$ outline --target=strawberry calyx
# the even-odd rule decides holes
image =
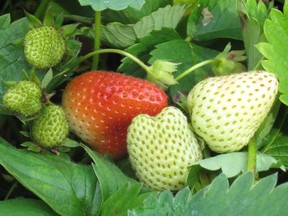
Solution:
[[[218,60],[212,67],[212,70],[215,76],[227,75],[239,72],[244,71],[247,69],[245,67],[241,62],[247,59],[246,55],[245,57],[244,55],[245,51],[243,50],[232,50],[231,52],[231,44],[229,43],[220,54],[217,55],[215,59]]]
[[[175,79],[172,73],[176,71],[177,69],[177,64],[175,63],[170,62],[162,60],[156,60],[149,68],[149,69],[147,72],[147,74],[146,79],[156,84],[162,88],[162,89],[166,89],[170,86],[178,83]]]

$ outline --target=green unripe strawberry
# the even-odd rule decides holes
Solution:
[[[31,29],[27,34],[25,38],[24,46],[24,50],[25,56],[28,62],[35,67],[40,69],[52,67],[59,63],[63,56],[65,52],[65,42],[61,35],[57,30],[50,26],[41,26],[43,27],[35,28]]]
[[[46,106],[42,109],[37,118],[33,121],[32,128],[32,136],[36,143],[43,147],[47,148],[51,148],[56,147],[62,144],[63,142],[67,137],[69,132],[68,123],[67,121],[63,110],[62,107],[52,104],[47,106]]]
[[[278,91],[278,80],[273,74],[263,71],[254,71],[250,72],[246,72],[224,76],[214,77],[206,79],[198,83],[190,92],[187,100],[191,117],[191,123],[196,133],[203,138],[211,149],[216,152],[220,153],[237,151],[246,145],[253,136],[269,112],[272,106]]]
[[[185,186],[187,177],[189,172],[189,167],[195,162],[202,158],[202,153],[197,141],[193,133],[190,129],[186,117],[178,108],[170,106],[171,107],[164,108],[157,116],[153,117],[146,114],[141,114],[135,117],[128,129],[128,133],[127,138],[129,158],[139,180],[147,187],[158,191],[167,189],[172,190],[179,190]]]
[[[31,81],[21,81],[9,88],[3,97],[3,106],[8,110],[13,113],[22,115],[26,117],[29,117],[34,115],[39,112],[42,107],[42,90],[39,85]]]

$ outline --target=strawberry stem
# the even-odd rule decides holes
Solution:
[[[256,140],[254,136],[249,142],[248,145],[248,156],[247,171],[252,171],[255,175],[256,177],[256,155],[257,151]]]
[[[96,11],[95,14],[94,32],[94,51],[98,51],[100,48],[100,41],[101,25],[101,13],[100,11]],[[99,55],[97,54],[93,56],[92,69],[96,70],[98,67],[99,59]]]
[[[129,53],[122,50],[114,49],[99,49],[101,50],[96,50],[85,55],[80,58],[80,62],[82,62],[95,55],[106,53],[114,53],[122,55],[127,57],[131,59],[135,62],[148,73],[150,72],[149,69],[150,68],[139,59],[133,55]]]
[[[178,81],[186,76],[197,69],[201,67],[209,64],[214,63],[220,60],[216,59],[209,59],[207,60],[206,60],[194,65],[185,71],[177,77],[175,79]]]
[[[8,200],[13,192],[16,188],[18,186],[18,182],[17,182],[13,183],[13,184],[6,195],[4,199],[4,200]]]

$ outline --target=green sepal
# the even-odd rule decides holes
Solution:
[[[33,152],[37,152],[38,153],[42,151],[42,148],[34,143],[30,141],[25,141],[27,142],[24,142],[20,145],[23,147],[28,148],[26,149]]]
[[[42,23],[38,18],[31,14],[26,11],[24,11],[25,14],[28,20],[30,28],[37,28],[42,26],[43,25]]]
[[[77,24],[70,24],[66,25],[61,28],[62,30],[62,34],[64,35],[61,35],[65,38],[68,38],[73,35],[74,35],[76,30],[77,30],[77,28],[79,25],[79,23],[75,23]]]
[[[53,70],[50,68],[47,72],[42,80],[40,87],[41,85],[41,88],[45,89],[49,84],[53,78]]]
[[[17,81],[3,81],[5,80],[1,81],[5,84],[4,85],[8,87],[8,88],[13,86],[17,84],[19,82]]]
[[[217,62],[213,65],[212,70],[215,76],[227,75],[239,72],[245,71],[246,69],[244,65],[239,62],[246,60],[247,58],[248,57],[244,56],[245,52],[244,50],[232,50],[231,52],[231,45],[232,44],[228,43],[222,52],[216,56],[215,60],[217,60]]]
[[[56,17],[54,23],[55,21],[55,26],[56,28],[60,28],[63,24],[64,16],[63,18],[63,13],[61,13]]]
[[[177,63],[174,63],[162,60],[156,60],[148,69],[146,79],[156,84],[165,90],[170,86],[178,83],[174,77],[173,74],[176,70],[177,72]]]
[[[49,9],[52,7],[49,7],[46,12],[45,15],[44,19],[43,20],[43,25],[47,26],[51,26],[55,27],[55,21],[51,11]]]
[[[29,80],[39,85],[40,87],[40,83],[41,83],[37,75],[36,74],[35,69],[33,66],[29,73],[30,77],[29,75]]]

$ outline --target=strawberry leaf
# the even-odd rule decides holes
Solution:
[[[264,149],[264,153],[270,155],[283,163],[283,165],[288,166],[288,136],[286,136],[280,133],[276,130],[274,130],[266,137],[266,141],[271,142],[271,141],[273,142]]]
[[[151,215],[165,215],[170,216],[193,215],[222,215],[224,211],[226,215],[240,215],[253,216],[257,211],[257,215],[286,215],[286,201],[288,197],[288,184],[283,184],[277,187],[275,187],[277,179],[277,175],[271,175],[262,179],[255,184],[253,184],[254,175],[250,172],[237,178],[231,186],[229,186],[229,182],[226,176],[222,174],[215,178],[211,184],[194,195],[193,196],[189,188],[185,188],[178,192],[174,198],[170,191],[164,191],[159,194],[155,193],[150,194],[144,202],[144,206],[142,208],[129,210],[128,216]]]
[[[180,35],[173,29],[163,28],[162,29],[158,31],[154,31],[149,35],[140,39],[139,38],[139,43],[129,47],[126,51],[132,54],[137,57],[144,62],[147,62],[150,57],[150,51],[154,49],[154,46],[162,42],[166,42],[167,41],[176,39],[180,39]],[[123,62],[117,70],[122,71],[126,74],[138,77],[145,77],[145,73],[142,68],[140,68],[138,64],[135,63],[135,62],[128,58],[123,58]]]
[[[4,15],[0,17],[0,36],[1,34],[0,41],[0,80],[9,81],[13,80],[18,81],[22,79],[22,70],[29,71],[29,66],[24,59],[24,55],[23,50],[15,45],[16,41],[24,37],[29,28],[28,20],[25,18],[18,20],[10,24],[10,15]],[[0,85],[4,85],[1,81]],[[0,95],[2,93],[0,87]],[[18,71],[17,73],[14,71]]]
[[[243,39],[247,57],[248,57],[248,70],[255,70],[258,66],[263,57],[260,52],[256,49],[255,44],[266,41],[263,30],[264,21],[268,16],[270,12],[263,1],[256,2],[255,0],[248,0],[246,1],[242,1],[242,4],[240,4],[240,10],[242,17],[244,29],[243,27]]]
[[[186,9],[182,6],[177,5],[173,6],[168,5],[164,8],[160,8],[156,11],[151,14],[151,15],[144,17],[132,27],[134,28],[137,38],[141,38],[148,35],[148,34],[154,30],[159,30],[165,27],[175,29],[177,26],[183,15]]]
[[[140,10],[134,9],[136,8],[129,7],[123,10],[119,11],[110,11],[103,16],[103,22],[107,23],[110,22],[119,22],[125,24],[133,24],[137,22],[142,18],[149,15],[153,12],[157,10],[162,7],[164,7],[171,3],[171,1],[169,0],[145,0],[145,2],[143,6],[142,6]]]
[[[288,88],[287,90],[288,82],[288,77],[286,72],[288,65],[288,60],[287,56],[288,48],[285,43],[288,39],[288,6],[287,2],[284,6],[284,13],[276,9],[272,9],[270,14],[270,18],[265,21],[264,26],[264,33],[267,39],[268,43],[266,42],[259,43],[257,46],[258,50],[268,59],[262,62],[264,69],[273,73],[277,76],[280,81],[279,90],[282,94],[280,97],[281,102],[288,105]]]
[[[132,185],[128,183],[123,185],[104,202],[102,209],[102,215],[119,215],[121,214],[126,215],[125,213],[130,209],[134,208],[138,208],[142,206],[144,201],[150,193],[148,193],[140,194],[142,185],[138,184],[132,184]]]
[[[107,44],[113,47],[117,47],[124,48],[132,45],[140,38],[144,37],[148,35],[153,31],[160,30],[163,28],[169,28],[174,29],[176,28],[184,13],[184,7],[179,5],[171,6],[169,5],[164,8],[160,8],[156,11],[147,16],[143,17],[140,21],[135,24],[131,25],[131,24],[127,25],[117,22],[111,23],[106,26],[102,26],[102,32],[101,39]],[[169,19],[166,18],[169,17]]]
[[[137,37],[135,33],[132,25],[126,25],[121,23],[115,22],[116,23],[111,23],[105,26],[102,26],[101,31],[101,38],[102,42],[112,47],[123,48],[127,47],[133,44],[134,44],[137,39]]]
[[[26,215],[35,216],[39,215],[44,216],[56,216],[57,214],[51,209],[42,201],[38,200],[30,199],[16,198],[18,199],[12,199],[4,201],[0,201],[1,216],[2,215],[6,215],[21,216]]]
[[[96,192],[98,189],[96,176],[93,172],[92,167],[76,164],[64,158],[55,155],[47,154],[39,154],[21,150],[15,148],[1,138],[0,141],[0,164],[25,187],[48,204],[54,211],[61,215],[94,215],[98,212],[99,202],[101,202],[101,197],[99,198]]]
[[[231,153],[223,154],[208,158],[199,161],[194,165],[199,165],[204,168],[208,170],[212,170],[213,171],[221,169],[224,174],[229,178],[234,177],[241,173],[245,173],[247,168],[247,158],[248,156],[247,152],[235,152]],[[258,153],[257,156],[256,166],[256,170],[257,172],[266,171],[273,165],[277,164],[278,161],[274,158],[273,157],[266,154]],[[284,167],[280,167],[280,168],[285,169]]]
[[[79,3],[83,6],[90,6],[96,11],[101,11],[107,9],[118,10],[122,10],[128,7],[129,6],[131,7],[139,10],[143,5],[145,1],[143,0],[128,0],[124,1],[114,0],[95,0],[97,1],[91,0],[79,0]]]
[[[111,162],[104,158],[94,151],[93,151],[88,147],[84,145],[82,145],[82,146],[89,156],[90,156],[94,163],[92,165],[95,173],[98,179],[101,189],[102,196],[104,201],[120,188],[122,186],[129,183],[132,185],[137,184],[141,184],[135,180],[128,177],[116,166]]]
[[[210,40],[218,38],[225,38],[238,39],[238,40],[242,39],[242,34],[240,18],[239,18],[237,5],[234,0],[224,0],[220,1],[214,0],[203,0],[199,6],[194,9],[191,13],[189,17],[187,29],[187,34],[195,40],[199,40],[201,41],[206,40]],[[222,15],[225,14],[225,16]]]

